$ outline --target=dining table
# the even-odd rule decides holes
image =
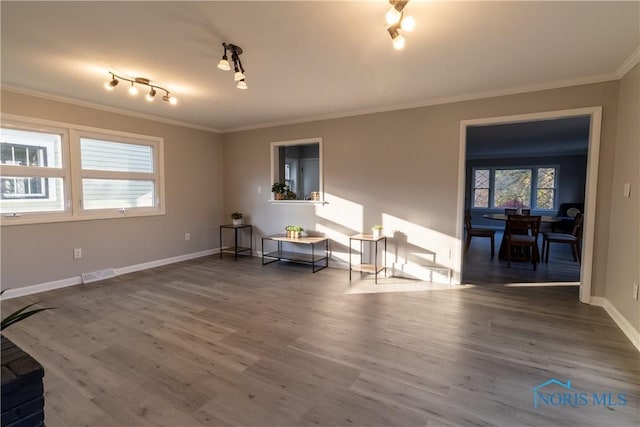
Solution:
[[[508,258],[507,255],[506,233],[503,232],[503,235],[498,254],[499,258],[505,260]],[[508,218],[508,215],[501,213],[490,213],[485,215],[484,213],[483,218],[491,220],[502,221],[506,222]],[[562,221],[562,218],[554,216],[546,215],[541,215],[541,223],[545,223],[552,224],[557,223]],[[526,255],[523,260],[527,258]]]

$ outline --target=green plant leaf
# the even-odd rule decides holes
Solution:
[[[40,308],[25,312],[22,311],[30,306],[28,306],[14,313],[13,313],[6,318],[1,321],[0,331],[1,331],[13,324],[14,324],[42,311],[53,309],[53,307]]]
[[[13,324],[23,320],[33,315],[46,310],[55,309],[55,307],[51,307],[39,308],[28,311],[24,310],[26,310],[39,303],[38,302],[29,304],[10,314],[4,319],[0,323],[0,331],[1,331]],[[0,290],[0,297],[4,292],[8,289]]]

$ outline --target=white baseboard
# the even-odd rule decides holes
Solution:
[[[611,302],[607,298],[592,296],[590,299],[590,304],[593,305],[603,307],[609,315],[630,340],[639,352],[640,350],[640,331],[636,330],[631,323],[624,318]]]
[[[72,277],[39,284],[16,288],[6,289],[2,296],[2,299],[10,299],[14,298],[38,293],[57,289],[77,285],[82,283],[82,277],[79,275]]]
[[[118,268],[115,269],[116,275],[121,275],[166,265],[211,255],[219,253],[219,248],[217,249],[211,249],[193,253],[186,254],[168,258],[148,262],[124,267]]]
[[[394,263],[392,265],[392,276],[403,277],[424,281],[449,284],[452,284],[452,269],[436,264],[416,264]]]
[[[82,275],[34,285],[11,289],[7,289],[2,296],[3,299],[9,299],[38,293],[81,284],[82,282]],[[177,256],[143,263],[134,265],[117,268],[115,270],[116,276],[179,262],[211,255],[219,253],[219,248],[216,248]]]

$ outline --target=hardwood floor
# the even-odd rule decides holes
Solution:
[[[639,412],[640,355],[602,308],[579,304],[576,287],[518,288],[495,285],[435,288],[429,292],[349,293],[348,271],[327,268],[313,275],[308,267],[290,264],[261,265],[259,258],[223,259],[213,256],[131,274],[92,284],[72,287],[2,302],[3,314],[35,300],[58,308],[35,316],[7,330],[5,334],[44,365],[47,426],[294,426],[320,425],[405,426],[497,425],[502,426],[637,426]],[[534,407],[533,388],[553,378],[570,382],[576,391],[627,393],[626,406]],[[400,279],[381,279],[389,287]]]
[[[463,266],[463,283],[478,284],[502,284],[527,282],[531,283],[542,282],[580,282],[580,264],[573,260],[570,245],[552,244],[548,263],[542,262],[537,264],[537,270],[533,271],[531,262],[511,262],[511,268],[507,268],[507,261],[499,259],[498,252],[503,233],[502,231],[498,231],[495,236],[496,253],[494,259],[490,258],[490,240],[486,238],[473,238],[468,253],[464,255]],[[539,241],[540,254],[541,252],[541,235]]]

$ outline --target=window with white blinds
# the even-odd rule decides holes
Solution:
[[[82,189],[82,209],[86,210],[109,209],[116,209],[129,210],[133,208],[154,208],[156,203],[156,186],[157,177],[154,156],[155,146],[142,143],[127,143],[110,140],[85,137],[80,137],[80,146],[82,177],[81,183]]]
[[[4,115],[0,132],[0,159],[2,168],[0,178],[0,211],[3,225],[164,214],[163,185],[163,139],[159,138],[8,115]]]

